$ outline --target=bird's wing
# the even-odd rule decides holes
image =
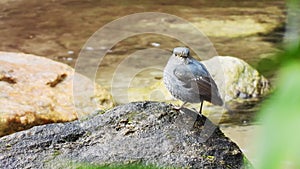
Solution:
[[[203,96],[205,96],[208,98],[205,100],[210,100],[212,91],[211,90],[211,79],[210,77],[198,75],[199,76],[197,76],[193,79],[191,80],[197,83],[198,91],[199,89],[199,94]]]
[[[193,74],[187,67],[183,65],[180,65],[176,67],[173,72],[177,79],[183,82],[186,82],[192,79],[193,78]]]
[[[216,105],[220,105],[221,106],[223,105],[223,101],[219,94],[218,88],[215,82],[209,74],[209,73],[205,75],[203,75],[197,74],[196,76],[197,78],[192,80],[196,81],[198,87],[199,93],[203,99],[204,100],[208,101]]]
[[[185,65],[180,65],[175,68],[173,73],[179,81],[180,80],[184,87],[198,94],[202,99],[213,103],[214,104],[219,105],[223,105],[223,102],[219,94],[217,86],[205,67],[205,66],[200,63],[195,63],[197,64],[187,66]]]
[[[173,73],[177,78],[179,80],[184,84],[184,87],[193,89],[201,95],[204,95],[210,97],[211,95],[211,78],[205,75],[205,74],[202,75],[198,72],[200,71],[192,71],[184,65],[180,65],[175,68]]]

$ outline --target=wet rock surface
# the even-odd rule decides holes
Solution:
[[[0,52],[0,88],[1,92],[0,97],[0,105],[1,109],[0,118],[0,136],[1,136],[29,128],[36,125],[57,122],[65,122],[77,119],[80,115],[89,113],[93,111],[97,108],[102,109],[112,107],[113,104],[111,96],[106,90],[97,85],[94,86],[92,81],[78,74],[74,74],[74,69],[64,64],[41,57],[26,54],[14,53]],[[86,95],[85,92],[90,87],[95,87],[95,93],[93,96],[93,100],[91,102],[91,96]],[[74,79],[82,85],[81,87],[73,91],[73,85]],[[77,106],[74,106],[74,100]]]
[[[136,102],[116,107],[104,113],[98,112],[83,120],[66,123],[60,123],[38,126],[0,138],[0,168],[71,168],[83,163],[100,164],[141,162],[147,164],[153,164],[161,166],[167,166],[199,168],[243,168],[244,157],[242,153],[235,143],[231,142],[216,126],[203,116],[199,116],[194,112],[188,109],[183,109],[182,112],[174,111],[171,106],[164,103],[152,102]]]

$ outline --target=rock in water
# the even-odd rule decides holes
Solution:
[[[239,148],[222,133],[220,129],[203,116],[199,116],[194,112],[188,109],[183,109],[183,112],[173,111],[172,107],[164,103],[154,102],[136,102],[116,107],[104,113],[96,113],[84,120],[65,123],[57,123],[38,126],[0,138],[0,168],[73,168],[81,164],[117,164],[137,162],[145,164],[152,164],[160,166],[167,166],[191,168],[243,168],[244,156]]]
[[[74,69],[73,69],[67,65],[41,57],[25,54],[0,52],[0,105],[1,109],[0,114],[0,136],[29,128],[35,125],[57,122],[64,122],[74,120],[78,118],[78,113],[87,114],[95,110],[95,108],[110,108],[113,104],[111,95],[98,85],[94,85],[92,81],[83,76],[76,73],[74,74]],[[80,80],[82,90],[73,91],[73,80],[76,76],[76,80]],[[86,88],[94,86],[96,90],[96,94],[92,96],[85,95]],[[74,95],[78,96],[75,101],[74,99]],[[77,103],[76,109],[73,102]],[[91,97],[94,99],[91,101]]]
[[[232,111],[241,112],[244,108],[247,111],[252,108],[264,97],[270,93],[271,89],[269,81],[256,70],[247,63],[241,59],[229,56],[217,56],[210,59],[202,62],[207,68],[213,77],[217,84],[220,92],[223,97],[226,107]]]

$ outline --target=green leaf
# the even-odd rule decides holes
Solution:
[[[288,62],[286,66],[281,69],[279,77],[278,87],[274,94],[265,102],[265,104],[261,110],[259,119],[263,122],[263,134],[260,141],[260,151],[258,154],[260,161],[258,165],[260,169],[265,169],[300,168],[300,106],[300,62]]]

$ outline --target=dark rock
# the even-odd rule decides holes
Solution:
[[[150,102],[137,102],[116,107],[103,114],[97,113],[83,120],[66,123],[60,123],[38,126],[0,138],[0,168],[71,168],[83,163],[97,164],[124,163],[140,162],[146,164],[152,164],[162,166],[168,166],[194,168],[243,168],[244,157],[241,151],[236,144],[229,140],[216,126],[203,116],[199,116],[196,112],[186,109],[180,112],[173,110],[171,106],[164,103]]]

